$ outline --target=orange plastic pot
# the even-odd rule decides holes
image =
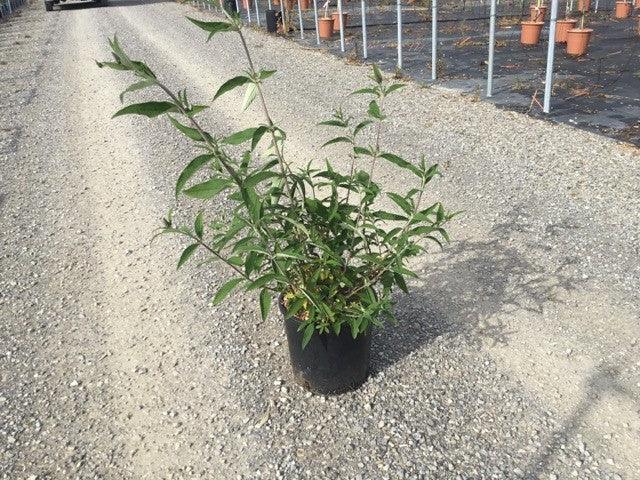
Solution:
[[[575,28],[576,22],[577,24],[577,19],[572,19],[566,18],[568,19],[558,20],[556,24],[555,41],[557,43],[566,43],[567,39],[567,34],[568,30]]]
[[[615,19],[625,19],[630,17],[632,9],[631,4],[625,1],[616,1],[615,10]]]
[[[578,11],[581,12],[589,11],[590,10],[590,6],[591,0],[578,0]]]
[[[538,7],[535,5],[531,5],[530,8],[530,20],[534,22],[544,22],[545,16],[546,16],[547,6],[545,5]]]
[[[334,20],[331,18],[321,18],[318,20],[319,24],[319,34],[320,38],[326,39],[330,39],[333,34]]]
[[[592,29],[585,29],[575,28],[569,30],[567,33],[567,54],[573,56],[581,56],[585,54],[587,50],[591,35],[593,31]]]
[[[302,10],[304,11],[309,9],[309,0],[299,0],[299,2],[301,9]]]
[[[640,9],[640,0],[635,0],[635,8]]]
[[[522,21],[521,24],[521,44],[529,46],[538,44],[540,39],[542,28],[544,24],[543,22],[527,21]]]
[[[340,30],[340,25],[339,14],[338,12],[334,12],[332,13],[333,25],[333,31],[335,32],[339,32]],[[343,12],[342,14],[343,22],[343,27],[346,28],[348,19],[348,14]]]

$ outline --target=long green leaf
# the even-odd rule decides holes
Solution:
[[[244,142],[252,139],[254,134],[257,129],[255,128],[250,128],[237,132],[227,137],[223,141],[224,143],[232,145],[238,145]]]
[[[236,29],[232,24],[224,22],[207,22],[199,20],[189,17],[186,18],[205,31],[209,32],[209,37],[208,35],[207,41],[209,41],[216,33],[232,31]]]
[[[135,83],[131,85],[121,93],[119,97],[121,102],[125,101],[124,100],[125,94],[152,86],[157,82],[151,79],[147,79]]]
[[[230,180],[223,178],[213,178],[205,182],[196,185],[188,189],[184,190],[184,194],[191,197],[202,199],[209,199],[217,195],[231,184]]]
[[[170,112],[178,112],[177,106],[170,102],[153,102],[147,102],[129,105],[116,112],[112,117],[113,118],[124,115],[133,114],[146,116],[150,118],[156,117],[162,114]]]
[[[216,293],[212,302],[213,305],[217,305],[223,301],[231,292],[238,284],[239,284],[246,279],[239,277],[230,280],[221,286]]]
[[[225,82],[218,90],[214,96],[213,100],[215,100],[222,95],[230,91],[251,81],[250,77],[244,76],[236,76]]]
[[[181,193],[187,181],[201,168],[205,165],[213,158],[213,154],[203,154],[193,159],[185,168],[181,173],[176,183],[175,192],[176,197]]]
[[[185,248],[180,257],[177,266],[178,269],[191,257],[198,247],[199,245],[198,243],[194,243]]]
[[[192,140],[204,142],[205,141],[212,141],[212,137],[205,132],[203,137],[197,129],[186,126],[181,123],[171,116],[169,114],[169,118],[174,127],[176,128],[186,136]]]
[[[382,153],[380,157],[394,164],[399,167],[410,171],[419,177],[422,177],[422,172],[416,167],[409,162],[394,154],[388,153]]]
[[[268,289],[263,289],[260,294],[260,305],[261,317],[263,321],[266,320],[271,307],[272,297],[271,293]]]

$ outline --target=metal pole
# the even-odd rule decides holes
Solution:
[[[12,11],[11,0],[9,0],[7,1],[8,7],[8,15],[11,15],[12,13]]]
[[[596,0],[595,5],[594,12],[597,13],[598,11],[599,4],[599,0]]]
[[[320,44],[319,29],[318,17],[317,6],[317,0],[313,0],[314,16],[315,27],[316,37],[316,41],[318,45]]]
[[[244,2],[246,2],[246,7],[248,18],[248,23],[250,23],[252,22],[251,15],[251,9],[250,0],[243,0],[243,5],[244,7]]]
[[[280,10],[281,12],[282,32],[284,34],[285,34],[285,30],[284,32],[285,26],[285,15],[284,4],[286,0],[280,0],[280,4],[281,8]]]
[[[432,76],[431,74],[432,80],[436,80],[437,76],[437,13],[437,0],[432,0]]]
[[[272,9],[272,5],[271,0],[268,0],[268,9],[270,10]]]
[[[259,28],[261,25],[260,21],[259,8],[259,4],[258,0],[254,0],[255,7],[256,21]]]
[[[300,2],[300,0],[298,0],[297,3],[298,7],[299,23],[300,29],[300,33],[301,39],[304,39],[304,28],[303,23],[302,12]]]
[[[544,101],[543,112],[545,113],[549,113],[550,107],[553,77],[553,63],[554,59],[555,37],[556,25],[558,9],[558,0],[552,0],[551,10],[551,14],[548,43],[547,60]]]
[[[341,52],[345,53],[345,45],[344,30],[343,19],[342,0],[338,0],[338,8],[339,24],[340,36]]]
[[[496,0],[491,0],[490,15],[489,49],[488,64],[486,96],[491,98],[492,94],[493,77],[494,59],[495,35],[496,6],[497,3]]]
[[[236,11],[240,17],[240,12],[241,12],[239,4],[239,0],[235,0],[236,7]]]
[[[397,0],[396,4],[397,10],[397,68],[402,70],[402,19],[401,4],[401,0]]]
[[[366,7],[365,0],[361,0],[361,11],[362,29],[363,51],[363,58],[366,59],[368,58],[367,43],[367,37],[366,14]]]

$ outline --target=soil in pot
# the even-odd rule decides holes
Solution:
[[[330,39],[332,37],[333,33],[334,20],[331,18],[318,18],[319,24],[319,34],[320,38],[326,39]]]
[[[371,339],[371,333],[361,334],[354,339],[351,334],[351,329],[346,325],[341,330],[339,335],[314,333],[304,350],[302,346],[303,331],[298,331],[300,320],[288,317],[281,302],[279,302],[281,311],[285,318],[285,329],[287,337],[291,364],[295,381],[306,389],[319,394],[334,394],[343,393],[357,388],[364,383],[368,376],[369,370]]]
[[[332,13],[333,23],[333,31],[335,32],[339,32],[340,30],[340,25],[339,14],[338,12],[334,12]],[[342,13],[343,23],[343,27],[345,28],[347,27],[348,15],[348,14],[344,12]]]
[[[557,20],[555,38],[555,43],[566,43],[567,39],[567,34],[568,30],[575,28],[576,22],[577,24],[577,19],[571,19],[567,18],[562,20]]]
[[[535,5],[531,5],[530,8],[530,20],[534,22],[544,22],[545,17],[547,9],[547,6],[545,5],[538,7]]]
[[[575,28],[569,30],[567,33],[567,54],[573,56],[581,56],[585,54],[587,50],[591,35],[593,31],[592,29],[585,29]]]
[[[616,19],[625,19],[630,17],[632,9],[631,4],[625,1],[616,1],[615,7],[615,11],[614,15]]]
[[[540,39],[542,29],[544,22],[524,21],[521,24],[521,44],[529,46],[532,45],[537,45]]]
[[[590,11],[590,8],[591,0],[578,0],[578,11],[581,12],[586,12]]]

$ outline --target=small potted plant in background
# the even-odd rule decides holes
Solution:
[[[336,11],[332,13],[333,23],[333,28],[334,32],[339,32],[340,30],[340,12]],[[348,14],[347,13],[343,11],[342,14],[343,28],[347,27],[348,18]]]
[[[590,8],[591,0],[578,0],[578,11],[581,12],[586,11],[584,12],[589,12],[590,10]]]
[[[566,15],[564,19],[558,19],[556,23],[555,42],[558,43],[567,43],[567,34],[568,30],[575,28],[578,20],[574,18],[569,18],[569,13],[570,12],[566,11]]]
[[[539,42],[544,22],[540,21],[529,20],[521,21],[521,35],[520,40],[522,45],[529,46],[537,45]]]
[[[242,110],[257,102],[263,117],[262,123],[229,135],[207,133],[200,116],[207,107],[189,101],[186,89],[174,92],[143,62],[130,59],[115,37],[110,43],[114,59],[97,65],[132,73],[137,79],[124,93],[147,88],[160,92],[163,99],[130,104],[113,115],[135,114],[150,117],[165,116],[174,127],[200,150],[200,154],[188,163],[176,182],[175,194],[198,200],[203,208],[192,221],[179,225],[170,212],[158,234],[175,234],[189,241],[178,259],[178,268],[197,255],[202,255],[203,265],[215,260],[226,267],[231,277],[222,281],[212,301],[218,305],[239,287],[256,294],[261,318],[268,318],[274,300],[283,314],[294,378],[307,389],[324,394],[341,392],[358,387],[368,378],[371,331],[386,319],[394,320],[391,295],[397,289],[407,292],[406,279],[417,275],[408,268],[406,260],[427,251],[427,245],[449,240],[444,225],[453,217],[438,201],[427,201],[426,187],[438,174],[437,165],[428,165],[423,156],[413,164],[383,147],[385,119],[384,103],[404,85],[386,82],[376,65],[371,74],[371,85],[352,93],[366,98],[364,118],[358,120],[339,109],[321,124],[340,131],[324,145],[344,145],[344,158],[317,164],[296,165],[285,157],[286,133],[273,122],[262,84],[276,72],[256,69],[243,34],[239,16],[228,14],[226,22],[188,19],[207,33],[209,38],[224,31],[237,34],[246,59],[246,71],[220,85],[214,100],[237,88],[245,88]],[[408,175],[404,192],[388,191],[374,178],[381,162]]]
[[[587,52],[588,46],[593,30],[585,27],[586,23],[587,11],[583,10],[581,13],[580,24],[579,28],[574,28],[567,31],[567,54],[573,56],[582,56]]]
[[[328,12],[330,0],[327,0],[323,6],[323,16],[318,20],[319,24],[319,36],[324,39],[329,39],[332,37],[334,30],[334,21],[332,17],[330,17]]]
[[[530,21],[535,22],[544,22],[547,10],[547,6],[543,4],[543,0],[537,0],[535,6],[534,4],[530,5]]]
[[[625,19],[630,17],[632,12],[632,5],[630,1],[624,0],[618,0],[615,4],[615,15],[614,13],[616,19]]]

